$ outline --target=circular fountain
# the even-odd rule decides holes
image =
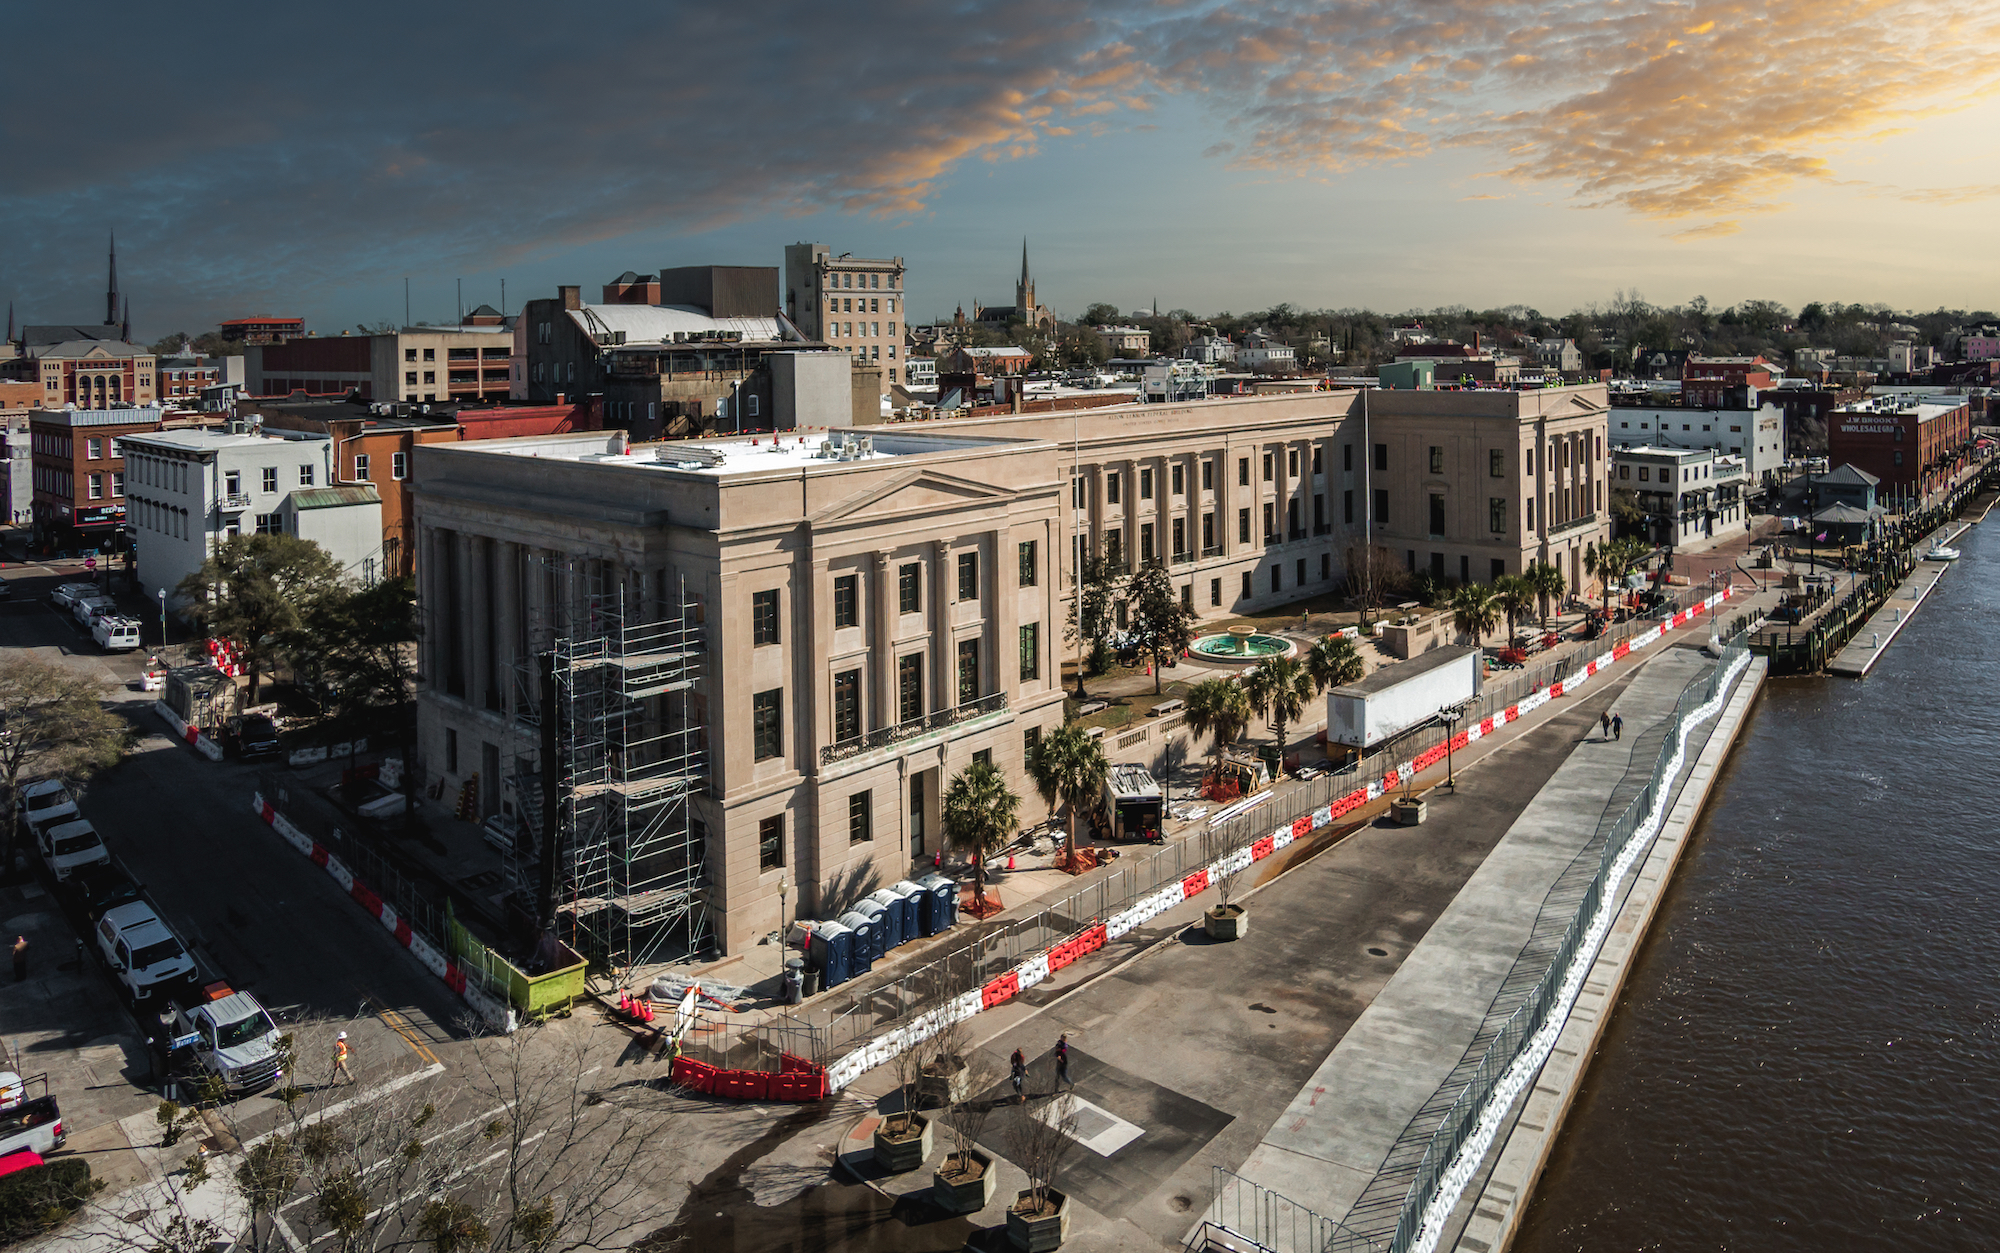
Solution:
[[[1193,642],[1190,652],[1201,659],[1222,664],[1256,664],[1273,657],[1294,655],[1298,647],[1289,640],[1273,635],[1258,633],[1254,627],[1239,625],[1228,628],[1225,632],[1203,637]]]

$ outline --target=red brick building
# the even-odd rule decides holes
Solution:
[[[1729,389],[1747,387],[1763,390],[1772,387],[1774,364],[1760,356],[1723,358],[1706,358],[1690,355],[1682,369],[1682,403],[1685,408],[1722,408],[1728,405]]]
[[[303,318],[267,317],[233,319],[220,323],[218,329],[225,338],[249,344],[274,344],[305,335]]]
[[[1963,397],[1940,398],[1941,404],[1914,397],[1879,396],[1832,410],[1828,415],[1829,463],[1836,467],[1847,463],[1876,476],[1886,486],[1927,492],[1941,485],[1952,472],[1963,468],[1972,445],[1970,405]]]
[[[115,551],[122,547],[125,512],[124,460],[115,443],[120,436],[161,430],[163,413],[157,406],[110,409],[45,409],[32,412],[29,423],[33,482],[31,509],[35,543],[57,551],[84,548]]]

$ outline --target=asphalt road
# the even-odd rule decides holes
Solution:
[[[167,735],[167,726],[153,711],[154,694],[135,690],[146,653],[105,655],[67,613],[51,605],[47,593],[75,575],[41,575],[32,567],[5,572],[12,594],[0,603],[0,650],[21,650],[99,678],[141,734],[126,760],[87,784],[80,807],[112,851],[143,884],[162,917],[195,954],[202,976],[254,994],[283,1020],[340,1022],[350,1033],[351,1067],[361,1082],[443,1060],[452,1052],[465,1011],[464,1004],[340,891],[330,878],[280,839],[250,811],[256,768],[233,762],[213,763]],[[255,1097],[241,1103],[236,1117],[253,1130],[274,1116],[269,1098]],[[323,1080],[331,1058],[304,1058],[302,1081]],[[114,985],[99,971],[101,996],[115,998]]]

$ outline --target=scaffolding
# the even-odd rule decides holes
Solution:
[[[540,771],[518,773],[514,781],[530,831],[550,832],[544,811],[554,804],[553,836],[507,860],[509,886],[540,888],[561,939],[596,962],[618,971],[694,953],[710,940],[705,902],[704,832],[689,802],[704,787],[706,760],[695,685],[706,650],[698,610],[679,586],[672,605],[653,597],[660,612],[647,613],[643,595],[622,585],[608,586],[604,564],[561,562],[549,566],[557,594],[552,648],[538,655],[533,678],[522,672],[522,721],[540,731]],[[544,777],[553,756],[554,779]]]

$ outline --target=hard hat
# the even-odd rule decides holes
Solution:
[[[344,1031],[340,1031],[337,1036],[337,1040],[341,1040],[343,1041],[347,1039],[347,1033]]]

